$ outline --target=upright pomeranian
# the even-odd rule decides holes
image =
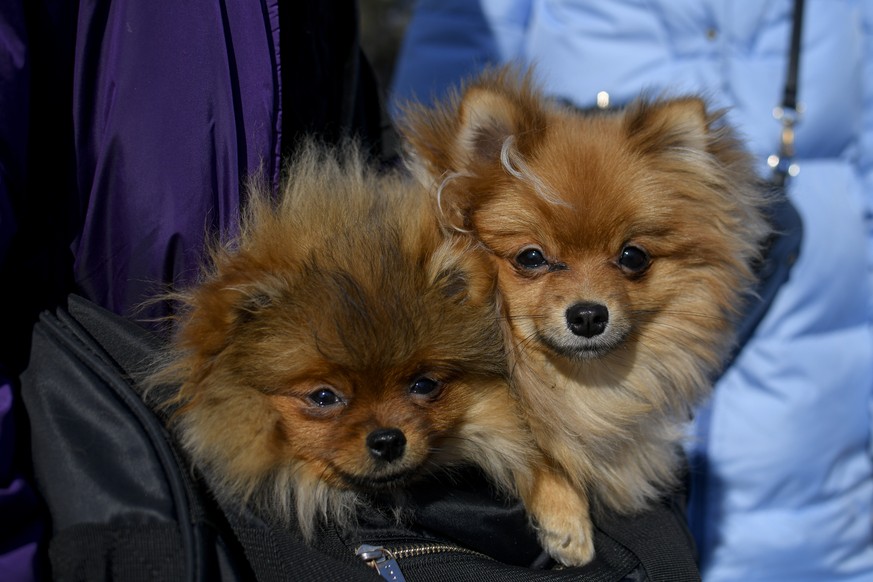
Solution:
[[[676,485],[683,428],[731,350],[735,324],[754,279],[753,266],[770,229],[764,213],[770,197],[755,174],[753,161],[718,113],[713,115],[701,98],[639,99],[624,110],[586,113],[546,99],[528,74],[506,68],[485,73],[456,95],[433,108],[410,106],[401,125],[410,147],[410,164],[423,182],[437,192],[444,223],[480,242],[490,252],[497,269],[511,352],[513,382],[539,447],[588,495],[592,510],[604,507],[627,515],[642,510]]]
[[[328,520],[346,529],[355,527],[355,511],[375,493],[389,494],[420,477],[463,464],[477,464],[503,491],[522,496],[545,547],[566,564],[582,562],[585,516],[565,509],[582,507],[584,500],[560,472],[548,470],[508,390],[505,348],[500,331],[493,269],[487,256],[464,239],[441,231],[432,199],[423,188],[396,172],[380,174],[369,168],[353,146],[331,150],[310,143],[288,169],[289,180],[276,201],[267,191],[253,190],[237,239],[212,250],[210,265],[199,284],[175,297],[181,304],[175,339],[152,384],[178,386],[170,401],[178,407],[174,417],[182,445],[222,499],[254,506],[259,512],[288,522],[295,514],[305,538],[312,541],[319,520]]]

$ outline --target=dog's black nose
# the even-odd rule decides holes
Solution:
[[[607,308],[601,304],[591,303],[578,303],[568,308],[565,315],[568,327],[574,335],[590,338],[601,334],[606,328],[609,318],[609,314]]]
[[[367,436],[366,443],[371,456],[377,461],[392,462],[403,456],[405,448],[406,440],[404,433],[400,430],[395,428],[383,429],[376,429]]]

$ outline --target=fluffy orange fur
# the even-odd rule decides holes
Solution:
[[[276,201],[267,190],[254,189],[237,238],[231,245],[216,246],[200,283],[177,297],[181,304],[175,340],[152,384],[178,386],[171,400],[178,408],[175,417],[180,441],[222,499],[253,504],[262,513],[288,521],[296,517],[306,539],[312,539],[319,519],[330,520],[344,528],[354,527],[356,509],[372,492],[391,492],[424,475],[470,462],[482,467],[500,489],[523,497],[536,521],[544,544],[569,563],[577,560],[562,549],[587,529],[582,517],[564,515],[563,507],[554,507],[555,493],[584,510],[584,501],[561,474],[546,468],[508,389],[505,349],[500,330],[493,268],[487,255],[464,238],[441,230],[429,192],[398,172],[380,174],[369,168],[353,147],[333,151],[309,144],[287,170],[290,179]]]
[[[410,145],[410,165],[423,183],[437,193],[444,223],[487,247],[497,268],[511,358],[512,381],[538,445],[592,501],[592,510],[603,507],[626,514],[643,510],[676,484],[683,428],[732,348],[734,323],[754,280],[752,267],[770,230],[764,214],[769,197],[753,170],[753,162],[731,130],[700,98],[640,99],[622,111],[584,112],[547,100],[528,75],[508,68],[486,72],[444,103],[432,108],[410,105],[400,128]]]

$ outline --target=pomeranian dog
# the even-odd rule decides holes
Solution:
[[[286,171],[290,178],[278,197],[254,188],[235,241],[212,248],[209,265],[198,284],[174,297],[181,303],[175,336],[165,362],[152,378],[152,385],[179,387],[170,400],[180,441],[221,499],[252,505],[258,512],[289,522],[295,515],[305,538],[312,541],[320,519],[353,529],[356,511],[373,493],[389,497],[417,478],[464,464],[479,465],[499,489],[522,497],[546,547],[565,563],[577,563],[586,524],[579,515],[565,513],[585,503],[562,473],[548,469],[511,397],[491,260],[467,240],[441,230],[432,198],[423,188],[399,172],[376,173],[353,146],[332,150],[310,143]]]
[[[490,253],[497,268],[511,358],[512,381],[539,447],[585,494],[593,511],[604,507],[627,515],[644,509],[676,485],[684,426],[729,354],[739,313],[754,281],[753,268],[770,229],[765,214],[770,196],[756,175],[753,162],[729,127],[698,98],[640,99],[621,111],[585,112],[546,99],[528,74],[505,68],[486,72],[443,103],[432,107],[410,104],[401,123],[414,173],[437,194],[444,224],[479,241]]]

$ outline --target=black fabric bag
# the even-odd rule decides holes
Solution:
[[[65,308],[43,315],[35,328],[31,364],[22,378],[22,395],[31,423],[36,484],[45,501],[52,520],[48,550],[53,580],[164,580],[183,581],[378,580],[375,565],[384,573],[399,568],[409,580],[492,580],[669,581],[700,580],[680,501],[673,499],[636,518],[605,517],[596,525],[596,561],[582,568],[557,569],[539,547],[519,503],[494,497],[482,477],[472,471],[442,483],[437,479],[420,484],[409,493],[415,517],[402,525],[383,519],[377,510],[362,515],[360,527],[355,532],[340,532],[327,523],[312,546],[302,543],[298,528],[271,524],[243,507],[220,507],[176,446],[161,417],[144,404],[135,375],[160,347],[160,341],[137,325],[73,295]]]

